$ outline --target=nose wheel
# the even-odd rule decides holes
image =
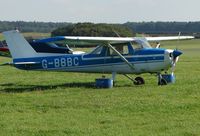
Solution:
[[[158,85],[162,85],[160,86],[164,85],[167,85],[167,81],[163,78],[161,74],[159,72],[158,77]]]
[[[163,86],[161,85],[167,85],[167,81],[166,80],[162,78],[162,80],[161,78],[158,82],[158,86],[159,85]]]

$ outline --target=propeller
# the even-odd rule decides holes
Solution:
[[[173,60],[172,65],[172,74],[173,74],[175,70],[175,66],[179,59],[179,57],[182,53],[182,52],[176,49],[176,51],[175,49],[172,53]]]
[[[183,52],[179,51],[177,45],[179,44],[180,40],[181,32],[178,33],[178,38],[176,46],[176,48],[173,52],[172,54],[173,56],[172,71],[172,75],[173,74],[175,70],[175,66],[179,59],[179,57],[182,53]]]

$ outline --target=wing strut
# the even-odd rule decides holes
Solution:
[[[110,44],[107,44],[107,46],[113,50],[117,55],[119,55],[120,58],[133,70],[135,69],[133,64],[132,64],[120,53]]]

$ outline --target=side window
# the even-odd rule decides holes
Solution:
[[[123,47],[123,54],[125,55],[129,55],[130,54],[129,51],[128,45],[124,46]]]
[[[91,53],[91,54],[100,55],[102,51],[103,46],[102,48],[102,46],[98,46],[98,47],[94,49]]]
[[[115,45],[117,46],[113,46],[120,54],[124,55],[128,55],[129,53],[128,45]],[[118,54],[111,49],[109,49],[110,54],[111,56],[116,55]]]
[[[142,45],[136,42],[133,42],[132,45],[135,50],[138,50],[143,48]]]

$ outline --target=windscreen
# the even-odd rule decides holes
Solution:
[[[138,49],[147,48],[152,48],[148,41],[144,38],[137,38],[133,43],[133,45],[134,49]]]

